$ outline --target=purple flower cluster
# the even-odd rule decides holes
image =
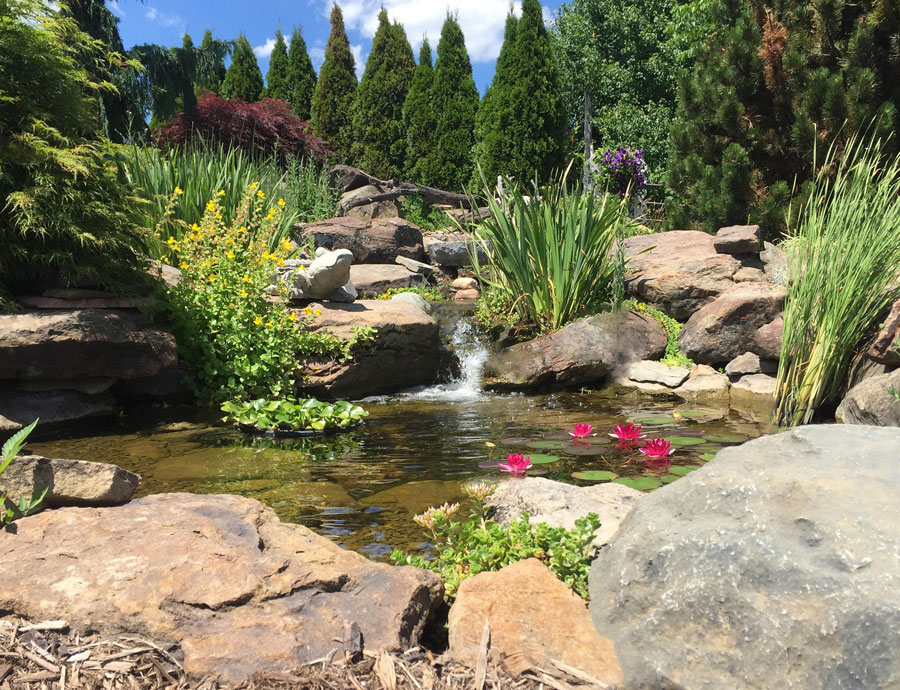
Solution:
[[[601,160],[604,172],[611,180],[619,195],[623,198],[631,186],[631,194],[645,191],[646,185],[646,173],[647,167],[643,157],[644,153],[643,149],[633,149],[629,147],[618,146],[614,149],[608,151],[602,155]]]

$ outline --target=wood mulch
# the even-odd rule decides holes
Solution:
[[[166,649],[146,640],[127,635],[113,639],[82,635],[70,630],[64,620],[33,623],[3,618],[0,622],[0,690],[218,690],[225,687],[211,677],[198,681],[188,679],[173,649]],[[506,670],[488,666],[485,651],[475,670],[455,663],[446,655],[437,656],[419,647],[400,654],[360,652],[354,660],[345,655],[318,660],[287,673],[257,674],[237,686],[236,690],[486,690],[504,689],[525,690],[579,690],[604,687],[559,664],[550,671],[523,664],[523,668],[513,670],[517,678],[511,677]]]

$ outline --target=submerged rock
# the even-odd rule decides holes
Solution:
[[[574,668],[594,681],[593,688],[624,688],[622,672],[610,639],[598,635],[591,624],[590,615],[584,601],[555,576],[543,563],[536,559],[528,559],[511,564],[496,572],[484,572],[462,582],[448,620],[450,657],[473,668],[478,662],[485,627],[489,630],[489,660],[502,664],[513,677],[530,668],[554,669],[554,661]]]
[[[298,525],[280,523],[274,512],[257,501],[226,495],[164,494],[143,498],[117,508],[65,508],[18,520],[15,531],[0,531],[0,568],[5,572],[0,605],[5,612],[33,620],[64,619],[76,630],[97,631],[106,635],[131,633],[163,645],[178,645],[187,675],[196,680],[208,675],[234,684],[257,672],[281,672],[308,661],[322,658],[341,645],[343,625],[357,623],[367,651],[403,651],[417,644],[424,625],[443,594],[438,576],[425,570],[374,563]]]
[[[513,345],[490,357],[486,366],[487,387],[496,390],[531,390],[545,388],[577,388],[605,383],[613,374],[622,370],[630,363],[640,360],[658,358],[664,353],[667,340],[665,332],[652,317],[627,311],[594,316],[576,321],[555,332],[530,341]]]
[[[613,638],[628,688],[754,689],[761,688],[891,688],[900,674],[900,513],[897,509],[900,468],[891,450],[900,447],[900,430],[818,424],[721,450],[714,460],[688,476],[641,499],[610,544],[593,562],[590,578],[591,612],[598,633]]]

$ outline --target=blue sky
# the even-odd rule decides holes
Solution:
[[[217,38],[231,39],[243,31],[253,45],[264,76],[266,72],[277,25],[288,37],[295,25],[301,28],[314,65],[318,71],[324,56],[324,50],[329,31],[329,16],[332,0],[297,0],[291,3],[274,0],[260,0],[221,2],[205,0],[107,0],[107,4],[120,18],[119,30],[126,48],[136,44],[153,43],[164,45],[179,45],[186,30],[197,45],[208,27]],[[417,57],[422,38],[425,34],[436,51],[441,25],[448,9],[457,12],[473,65],[474,81],[482,95],[491,81],[502,40],[504,23],[510,0],[450,0],[447,4],[417,0],[345,0],[340,2],[349,39],[357,61],[357,77],[361,76],[377,24],[377,15],[382,4],[388,11],[390,18],[403,24]],[[558,0],[543,3],[545,19],[550,20],[560,5]],[[521,3],[515,3],[516,14]]]

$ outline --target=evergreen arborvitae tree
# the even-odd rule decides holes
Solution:
[[[291,94],[289,101],[292,110],[301,120],[308,121],[310,117],[310,104],[316,84],[317,78],[300,29],[296,27],[292,33],[288,56],[288,79]]]
[[[871,127],[880,135],[897,131],[900,102],[900,12],[890,0],[865,0],[857,3],[829,0],[808,4],[799,0],[782,0],[772,9],[739,0],[715,0],[712,8],[717,29],[698,58],[695,70],[680,81],[676,119],[672,128],[672,147],[668,181],[673,193],[667,206],[668,222],[674,227],[698,226],[710,231],[731,223],[758,222],[770,237],[784,227],[786,206],[796,189],[801,193],[812,174],[813,147],[820,146],[819,160],[828,145],[841,142],[856,131]]]
[[[236,98],[248,103],[254,103],[260,100],[263,90],[263,81],[262,74],[251,45],[245,35],[241,34],[235,42],[231,64],[228,69],[221,90],[221,95],[226,98],[232,99]]]
[[[329,142],[333,150],[344,156],[350,155],[352,107],[357,83],[354,60],[344,26],[342,12],[336,3],[331,11],[331,32],[326,46],[325,55],[311,103],[311,120],[315,133]]]
[[[516,66],[516,30],[518,21],[511,11],[507,16],[502,47],[496,63],[495,75],[478,109],[475,128],[475,158],[486,181],[493,181],[500,174],[509,174],[513,155],[512,140],[519,135],[510,129],[514,116],[510,97],[510,91],[518,77]],[[482,183],[481,176],[477,170],[473,178],[473,185],[478,188]]]
[[[228,54],[230,47],[228,42],[213,38],[211,31],[207,29],[202,40],[198,56],[195,85],[198,87],[218,94],[227,72],[224,62],[224,57]]]
[[[269,98],[278,98],[290,102],[291,92],[291,86],[289,76],[289,63],[287,46],[279,26],[276,32],[276,40],[270,58],[269,66],[266,77],[266,84],[265,95]]]
[[[420,49],[419,58],[403,108],[403,123],[406,139],[405,176],[410,180],[423,184],[431,184],[426,165],[428,153],[433,149],[436,136],[436,117],[431,102],[431,95],[434,79],[431,48],[426,37]]]
[[[406,145],[402,112],[416,66],[411,47],[401,24],[390,24],[386,10],[382,9],[378,15],[379,25],[374,37],[370,54],[355,97],[353,117],[353,157],[357,165],[374,176],[382,178],[399,177],[404,169]]]
[[[192,118],[196,115],[197,107],[197,100],[194,88],[194,77],[196,73],[197,53],[190,35],[186,33],[183,38],[183,44],[181,49],[178,53],[181,71],[180,108],[188,118]]]
[[[437,187],[453,191],[462,190],[471,178],[473,167],[472,157],[475,117],[479,102],[479,96],[473,79],[471,66],[462,31],[455,17],[448,14],[443,26],[438,47],[431,101],[437,119],[435,145],[432,153],[425,162],[427,175]]]

